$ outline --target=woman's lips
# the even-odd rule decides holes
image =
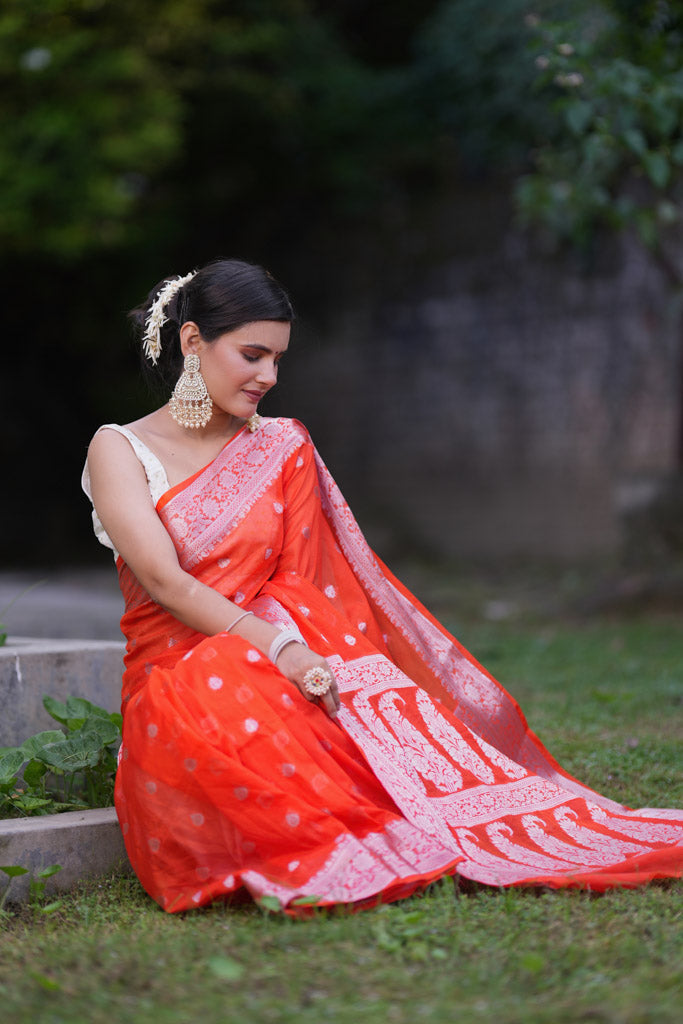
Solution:
[[[244,390],[245,395],[249,398],[252,402],[257,403],[260,401],[263,396],[263,392],[259,392]]]

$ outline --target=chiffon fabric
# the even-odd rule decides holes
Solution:
[[[367,545],[354,518],[300,422],[265,418],[256,433],[241,430],[208,467],[168,490],[158,459],[124,428],[146,470],[159,517],[173,540],[181,566],[198,580],[279,627],[299,629],[303,639],[333,667],[343,702],[337,720],[303,697],[266,656],[240,637],[226,632],[209,638],[188,628],[154,603],[119,556],[117,563],[126,606],[121,626],[128,642],[123,683],[123,740],[116,783],[116,806],[130,861],[146,891],[167,911],[180,911],[241,894],[300,915],[313,906],[350,905],[356,908],[403,897],[450,873],[487,884],[588,888],[595,891],[681,875],[683,865],[683,811],[629,810],[580,784],[556,763],[528,727],[516,702],[389,572]]]

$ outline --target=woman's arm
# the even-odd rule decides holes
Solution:
[[[143,468],[126,438],[116,431],[104,430],[97,433],[90,444],[88,462],[93,502],[103,526],[123,559],[152,599],[177,619],[198,632],[211,635],[224,631],[243,613],[243,609],[181,569],[173,544],[154,507]],[[309,698],[303,687],[303,676],[309,668],[321,665],[330,670],[322,658],[301,645],[292,643],[285,647],[277,659],[279,669]],[[234,631],[266,655],[279,630],[269,623],[251,615],[239,621]],[[321,702],[334,715],[339,704],[336,683]]]

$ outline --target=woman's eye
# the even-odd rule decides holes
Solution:
[[[260,357],[258,356],[252,355],[246,354],[248,353],[243,353],[244,358],[248,361],[248,362],[253,363],[257,362]]]

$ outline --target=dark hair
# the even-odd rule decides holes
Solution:
[[[294,318],[294,311],[286,291],[263,267],[238,260],[215,260],[200,269],[192,279],[180,289],[163,309],[167,319],[160,330],[161,352],[156,366],[142,354],[143,370],[150,381],[168,388],[174,386],[181,372],[183,360],[179,337],[180,327],[187,321],[195,321],[204,340],[210,343],[225,333],[235,330],[249,323],[265,320],[291,322]],[[144,334],[145,322],[153,303],[168,277],[157,284],[150,292],[145,303],[130,311],[128,315],[140,336]]]

